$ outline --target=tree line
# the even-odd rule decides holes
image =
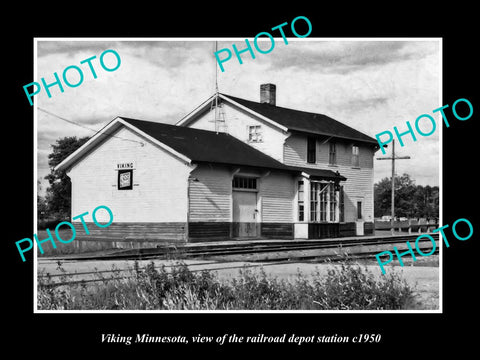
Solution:
[[[37,204],[38,226],[40,228],[48,227],[51,223],[55,224],[60,221],[68,221],[71,217],[71,183],[70,179],[66,174],[65,170],[54,170],[55,166],[57,165],[86,142],[90,137],[78,138],[74,136],[57,139],[56,144],[52,144],[52,151],[48,156],[48,164],[50,168],[50,173],[45,178],[48,182],[49,186],[47,187],[45,197],[40,196],[37,191]]]
[[[428,186],[416,185],[414,180],[405,172],[402,176],[395,176],[395,217],[438,219],[439,215],[439,186]],[[374,184],[374,215],[376,218],[386,215],[391,215],[391,178],[384,177],[380,182]]]

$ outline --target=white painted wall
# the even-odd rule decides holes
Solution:
[[[192,173],[191,177],[199,181],[192,180],[189,193],[190,199],[190,222],[212,221],[232,222],[232,182],[233,174],[232,169],[222,166],[200,164]],[[293,223],[293,202],[295,195],[295,186],[294,179],[290,173],[259,171],[245,168],[235,175],[242,176],[255,176],[257,180],[258,193],[257,200],[260,217],[259,222]]]
[[[223,108],[225,115],[226,132],[240,140],[272,157],[283,163],[283,148],[284,142],[288,135],[282,131],[265,122],[245,111],[224,101]],[[214,110],[199,115],[199,117],[186,126],[194,128],[215,131],[214,114]],[[248,126],[262,125],[263,142],[248,142]]]
[[[211,166],[204,164],[199,164],[197,168],[192,172],[191,176],[189,196],[190,198],[190,221],[195,222],[210,221],[227,222],[231,222],[231,202],[232,192],[231,188],[232,176],[228,168],[221,166]]]
[[[259,182],[259,194],[261,201],[261,221],[269,223],[292,223],[294,218],[293,212],[295,193],[295,188],[294,177],[288,173],[274,172],[273,171],[268,175],[261,178]]]
[[[118,132],[88,154],[71,169],[68,174],[72,181],[72,217],[88,211],[89,215],[84,220],[88,222],[93,221],[90,216],[94,208],[100,205],[106,205],[111,209],[114,215],[114,222],[187,222],[187,179],[192,168],[169,153],[143,138],[129,129],[122,127]],[[133,190],[118,190],[116,164],[134,161],[136,168],[133,173]],[[108,214],[103,210],[98,212],[97,221],[108,221]],[[142,147],[140,143],[127,140],[141,141],[146,145]]]
[[[337,166],[329,165],[329,146],[328,142],[322,145],[317,141],[316,164],[307,163],[306,144],[306,136],[294,134],[285,141],[284,154],[285,163],[289,165],[331,170],[332,171],[337,171],[348,179],[344,182],[340,182],[344,187],[344,198],[345,222],[351,222],[356,220],[356,202],[361,200],[363,204],[363,213],[365,221],[370,222],[374,221],[373,210],[373,161],[374,151],[369,147],[364,145],[360,145],[359,154],[359,167],[355,167],[351,165],[351,146],[352,142],[337,142],[336,149]]]
[[[308,239],[308,223],[294,223],[294,238],[297,239]]]
[[[361,200],[363,204],[364,221],[373,221],[373,151],[367,146],[360,145],[359,167],[352,167],[351,162],[351,142],[337,142],[337,166],[328,165],[329,147],[328,142],[322,145],[317,146],[317,164],[309,164],[306,160],[306,136],[294,134],[292,135],[286,134],[243,110],[225,102],[223,106],[226,122],[226,132],[283,163],[296,166],[326,169],[334,171],[339,171],[341,175],[347,177],[347,181],[341,183],[344,187],[345,221],[351,222],[356,220],[356,201]],[[190,127],[215,131],[214,116],[214,110],[201,114],[188,125]],[[263,143],[248,142],[248,125],[261,125],[263,132]],[[280,219],[286,219],[287,215],[281,215]],[[293,192],[296,185],[291,185]],[[266,219],[271,218],[267,214]],[[261,219],[266,222],[269,220]]]

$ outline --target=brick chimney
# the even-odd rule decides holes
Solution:
[[[260,103],[267,103],[274,106],[276,105],[276,86],[277,85],[268,83],[269,84],[261,84],[260,87]]]

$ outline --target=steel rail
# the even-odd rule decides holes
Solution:
[[[259,261],[251,260],[241,260],[240,261],[259,262],[256,264],[243,264],[240,266],[227,266],[215,267],[204,269],[191,269],[190,272],[209,271],[215,271],[227,269],[248,268],[277,265],[310,262],[313,260],[328,262],[334,262],[349,259],[355,260],[359,259],[372,258],[387,245],[394,243],[398,243],[405,239],[396,238],[384,240],[380,242],[376,241],[356,242],[348,246],[342,244],[336,243],[338,249],[346,248],[354,246],[377,245],[379,249],[362,251],[358,251],[348,254],[337,254],[336,256],[331,254],[314,254],[310,255],[306,254],[301,255],[287,254],[282,258],[276,259],[264,259]],[[305,246],[270,247],[267,249],[254,249],[250,246],[246,252],[239,252],[242,254],[253,254],[259,252],[286,252],[321,249],[330,249],[335,248],[332,243],[330,246],[303,247]],[[84,279],[72,281],[64,281],[48,283],[40,283],[39,286],[52,287],[67,285],[95,282],[102,282],[132,278],[138,277],[138,273],[127,276],[113,276],[105,278],[101,277],[97,279]],[[59,274],[41,274],[37,276],[42,282],[44,278],[61,277],[73,277],[81,275],[95,275],[107,273],[116,273],[136,271],[134,267],[125,269],[117,269],[68,273],[64,272]],[[191,267],[218,264],[221,265],[236,262],[240,260],[226,261],[224,259],[221,263],[217,261],[204,263],[190,264],[183,264],[189,268]],[[218,256],[221,255],[237,255],[240,253],[228,249],[221,252],[201,252],[202,255]],[[154,266],[154,270],[163,267],[169,268],[178,266],[182,264],[178,264]],[[132,260],[137,258],[130,254],[129,256]],[[438,245],[434,253],[438,255]],[[158,258],[158,255],[150,255],[150,257]],[[92,258],[84,258],[81,260],[92,260]],[[141,259],[147,259],[143,255]],[[409,239],[413,238],[410,235]],[[107,258],[112,260],[112,257]]]
[[[296,251],[322,249],[341,248],[345,247],[360,246],[384,245],[405,242],[419,236],[415,235],[399,235],[401,236],[379,237],[375,237],[358,240],[359,239],[313,240],[298,241],[279,243],[275,242],[269,243],[264,242],[260,243],[231,244],[208,245],[172,247],[150,248],[144,249],[126,250],[111,254],[81,256],[60,256],[44,258],[50,260],[109,260],[132,259],[146,259],[176,256],[182,256],[187,258],[200,257],[206,257],[224,255],[233,255],[274,252]],[[429,235],[438,238],[438,233]]]

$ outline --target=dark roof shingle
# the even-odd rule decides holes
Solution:
[[[371,143],[378,143],[375,139],[338,121],[331,118],[325,115],[286,108],[272,105],[265,103],[260,103],[232,96],[225,94],[221,94],[246,107],[291,130],[317,134],[366,142]]]
[[[228,134],[173,125],[121,117],[122,119],[178,152],[184,155],[193,161],[220,163],[238,165],[247,165],[251,166],[284,169],[285,165]]]
[[[330,179],[346,180],[344,177],[329,170],[315,169],[296,167],[286,165],[282,163],[226,133],[216,132],[154,122],[121,117],[125,121],[157,140],[190,159],[194,162],[199,162],[216,163],[230,165],[239,165],[281,170],[297,173],[305,172],[314,176]]]

